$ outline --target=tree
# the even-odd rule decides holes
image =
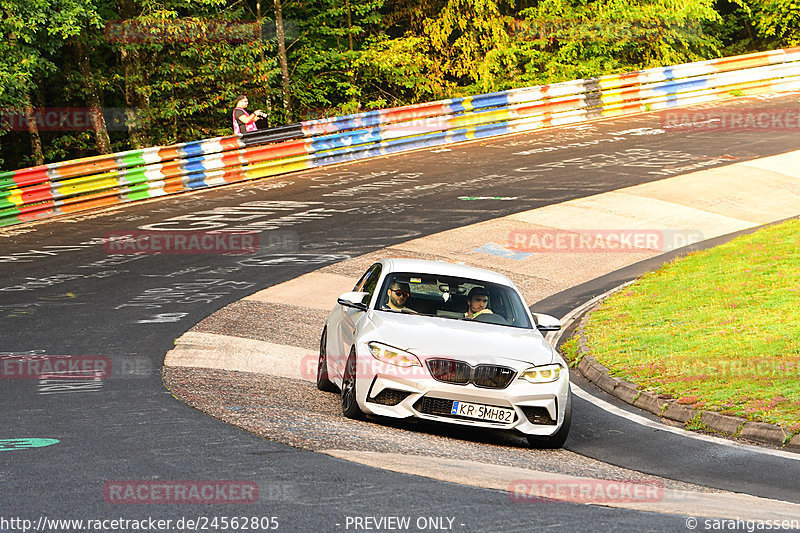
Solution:
[[[735,3],[743,7],[759,36],[763,38],[769,48],[780,47],[791,47],[800,45],[800,3],[796,0],[740,0]]]
[[[0,0],[0,108],[18,110],[14,134],[0,135],[0,163],[16,167],[107,152],[207,138],[231,133],[231,112],[235,94],[247,93],[255,109],[280,101],[271,111],[271,123],[335,115],[686,62],[755,50],[800,44],[800,13],[795,0],[419,0],[273,0],[270,6],[263,0]],[[128,131],[98,123],[88,131],[40,131],[34,118],[37,107],[125,109]]]
[[[244,6],[221,8],[227,4],[225,0],[196,0],[190,4],[181,0],[142,0],[138,9],[128,0],[118,0],[122,19],[107,27],[108,41],[119,57],[122,68],[118,75],[127,106],[135,109],[134,121],[140,127],[131,131],[132,140],[140,142],[147,139],[160,145],[231,133],[231,111],[235,94],[242,92],[250,93],[252,101],[267,100],[271,93],[271,80],[276,77],[276,62],[271,53],[272,41],[260,39],[261,28],[255,16]]]
[[[704,25],[720,20],[711,0],[654,0],[650,1],[600,0],[584,3],[565,0],[546,0],[520,13],[525,17],[516,28],[515,42],[526,72],[545,82],[582,78],[623,71],[635,70],[706,59],[719,55],[720,41],[704,32]]]
[[[0,24],[0,71],[3,81],[0,85],[0,106],[4,111],[7,122],[6,127],[19,129],[24,121],[31,140],[32,160],[33,164],[43,164],[44,158],[39,131],[35,117],[30,95],[36,88],[37,78],[53,70],[56,66],[46,57],[55,50],[49,47],[41,49],[49,43],[43,37],[46,31],[49,8],[46,1],[27,2],[23,0],[0,0],[0,9],[3,15]]]
[[[362,105],[361,85],[358,80],[355,65],[363,50],[380,28],[382,0],[350,0],[346,3],[336,0],[319,0],[315,2],[293,6],[292,12],[300,37],[294,46],[289,47],[289,59],[292,64],[293,96],[303,116],[318,116],[322,114],[345,114],[358,112]]]
[[[292,115],[290,95],[290,79],[288,69],[288,63],[285,44],[285,34],[283,20],[281,0],[274,0],[275,25],[276,29],[276,39],[278,51],[279,62],[281,70],[282,99],[286,120],[289,120]]]
[[[503,12],[500,0],[449,0],[436,17],[428,19],[423,23],[423,32],[428,41],[431,54],[442,59],[442,70],[459,85],[475,84],[478,91],[483,92],[493,90],[495,84],[491,72],[493,62],[502,61],[501,56],[513,43],[507,27],[513,22],[513,17]]]
[[[57,64],[61,59],[65,46],[71,41],[79,47],[82,43],[81,36],[84,28],[100,26],[100,18],[92,1],[80,0],[0,0],[0,9],[4,14],[2,25],[3,43],[0,47],[0,69],[9,72],[10,76],[0,88],[0,100],[14,107],[24,109],[32,141],[33,160],[41,163],[44,159],[41,140],[36,121],[32,116],[31,94],[38,92],[37,80],[47,80],[58,72]],[[76,56],[80,61],[84,60],[84,76],[87,81],[87,99],[83,102],[98,110],[102,107],[96,90],[92,91],[92,78],[86,54],[81,58],[81,49],[76,48]],[[107,132],[101,118],[94,125],[98,149],[102,154],[110,151]],[[101,117],[101,112],[95,115]]]

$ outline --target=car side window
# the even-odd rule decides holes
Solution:
[[[356,285],[354,289],[355,292],[366,292],[370,295],[367,300],[371,299],[381,273],[381,264],[376,263],[368,269]]]

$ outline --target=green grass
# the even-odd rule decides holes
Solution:
[[[577,366],[580,362],[581,357],[578,357],[577,349],[578,349],[578,337],[573,337],[562,343],[559,348],[566,361],[573,367]]]
[[[588,319],[587,334],[593,356],[616,376],[639,384],[643,389],[677,399],[682,404],[781,425],[792,432],[800,432],[800,220],[791,220],[736,239],[716,248],[687,255],[641,278],[605,301]]]

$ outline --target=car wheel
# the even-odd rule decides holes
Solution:
[[[338,392],[338,387],[329,380],[326,357],[327,328],[324,328],[322,333],[320,342],[318,366],[316,380],[316,385],[318,389],[327,392]]]
[[[559,430],[554,434],[550,436],[527,436],[528,443],[533,447],[553,449],[560,448],[564,445],[570,429],[572,413],[572,408],[571,391],[568,395],[563,422]]]
[[[342,412],[345,417],[353,419],[364,419],[364,414],[360,409],[357,402],[356,395],[357,360],[356,359],[355,348],[353,347],[350,353],[345,366],[341,390],[341,396]]]

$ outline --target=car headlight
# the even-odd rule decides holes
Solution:
[[[535,367],[528,369],[521,374],[520,378],[532,383],[547,383],[556,381],[559,379],[561,372],[561,366],[557,364],[551,364],[538,367]]]
[[[377,342],[370,342],[368,345],[371,355],[376,359],[382,362],[401,367],[421,367],[422,365],[418,358],[414,355],[408,352]]]

